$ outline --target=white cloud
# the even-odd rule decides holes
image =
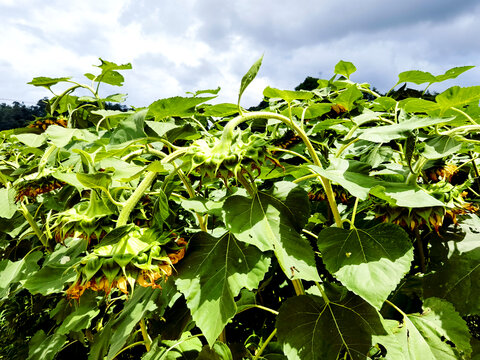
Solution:
[[[24,84],[36,76],[72,76],[81,81],[83,73],[95,71],[90,65],[98,64],[98,57],[119,63],[131,62],[135,69],[125,72],[125,89],[109,87],[105,91],[128,92],[128,103],[137,106],[145,106],[159,98],[181,95],[188,91],[221,86],[222,90],[216,102],[236,102],[241,77],[261,54],[265,52],[264,63],[257,78],[245,92],[242,103],[247,107],[261,102],[263,88],[268,85],[283,88],[293,88],[308,75],[327,78],[332,75],[334,65],[341,59],[354,62],[358,70],[353,76],[355,81],[368,82],[385,91],[396,82],[398,72],[415,68],[439,74],[454,66],[477,65],[480,58],[480,22],[480,6],[472,0],[454,4],[447,0],[389,2],[371,0],[355,3],[346,0],[314,2],[307,0],[297,0],[294,5],[287,0],[226,2],[217,0],[184,0],[155,2],[146,0],[62,1],[19,0],[15,1],[0,0],[0,47],[7,50],[0,52],[0,97],[34,102],[49,93]],[[480,83],[479,69],[474,69],[454,82],[469,85]]]

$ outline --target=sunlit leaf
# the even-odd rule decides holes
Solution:
[[[366,359],[368,352],[375,344],[373,336],[389,335],[382,324],[382,319],[379,313],[371,306],[358,297],[351,295],[340,301],[326,303],[321,297],[309,295],[302,295],[287,299],[282,305],[276,323],[277,335],[289,360],[315,360],[319,359],[332,360],[342,359],[345,352],[352,359]]]
[[[213,344],[227,323],[236,313],[235,298],[243,287],[251,290],[258,287],[259,282],[263,279],[271,261],[256,248],[243,243],[236,240],[232,234],[226,233],[218,239],[204,232],[195,234],[192,239],[186,256],[177,268],[178,276],[176,283],[177,287],[184,295],[194,320],[205,336],[209,344]]]
[[[477,102],[477,105],[480,98],[480,86],[464,87],[456,86],[449,88],[440,94],[435,97],[436,101],[440,107],[443,112],[451,108],[451,107],[460,108],[473,102]]]
[[[396,224],[383,223],[369,229],[355,229],[349,230],[331,227],[322,230],[318,236],[318,247],[322,255],[322,259],[327,269],[350,290],[360,296],[379,310],[384,302],[410,268],[413,257],[413,248],[407,233]]]
[[[178,97],[174,97],[163,99],[158,100],[152,103],[148,108],[150,113],[154,116],[156,121],[162,120],[167,117],[173,117],[177,116],[181,117],[193,115],[195,111],[195,107],[200,104],[215,98],[215,96],[211,97],[180,97],[176,96]]]
[[[128,116],[127,118],[120,121],[114,131],[110,139],[110,144],[119,144],[124,143],[128,141],[142,138],[147,137],[144,130],[145,122],[145,118],[147,114],[147,110],[145,109]]]
[[[397,84],[399,84],[405,82],[409,82],[414,83],[418,85],[426,83],[432,83],[437,81],[436,77],[430,73],[428,72],[417,70],[413,70],[409,71],[406,71],[399,74],[398,79],[399,77]]]
[[[263,54],[250,68],[247,72],[242,78],[239,92],[238,101],[238,106],[240,106],[240,101],[243,94],[243,93],[250,83],[253,81],[257,74],[261,66],[263,58]]]
[[[0,204],[2,204],[0,207],[0,217],[8,219],[11,219],[15,213],[17,209],[17,207],[15,203],[15,197],[16,193],[14,189],[15,188],[1,188],[0,191]]]
[[[355,107],[354,102],[357,100],[362,98],[363,96],[362,92],[355,86],[350,86],[344,91],[339,94],[335,100],[334,100],[337,105],[341,105],[347,110],[345,111],[350,111]]]
[[[238,195],[230,196],[224,203],[225,218],[228,229],[241,241],[254,245],[263,251],[273,250],[285,275],[291,279],[319,280],[313,255],[313,251],[308,241],[300,235],[299,231],[306,222],[309,215],[309,204],[306,192],[294,184],[287,182],[276,182],[269,192],[257,192],[253,198]]]
[[[288,103],[290,103],[294,100],[307,100],[313,98],[313,93],[308,91],[300,91],[282,90],[269,87],[266,87],[263,92],[263,95],[268,98],[280,98],[284,100]]]
[[[357,70],[353,63],[346,61],[340,60],[335,66],[334,70],[335,74],[342,75],[349,79],[350,75],[356,71]]]
[[[68,77],[53,78],[47,77],[36,77],[31,81],[27,83],[36,86],[40,86],[44,87],[48,89],[52,86],[60,82],[64,82],[69,80],[72,78]]]
[[[455,67],[448,70],[443,74],[441,75],[437,75],[436,78],[437,82],[441,82],[450,79],[454,79],[464,72],[469,70],[475,67],[476,66],[462,66],[460,67]]]
[[[470,344],[470,335],[466,323],[455,310],[451,304],[446,301],[435,298],[429,298],[423,303],[423,314],[411,314],[403,318],[404,325],[394,330],[399,341],[405,351],[404,354],[406,360],[423,359],[429,360],[446,359],[452,359],[451,360],[463,358],[462,354],[468,356],[472,350]]]
[[[29,343],[29,355],[27,360],[53,360],[64,344],[67,340],[65,335],[54,334],[47,336],[43,330],[38,330],[35,334],[31,339]]]

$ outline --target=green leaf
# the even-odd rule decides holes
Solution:
[[[182,334],[180,339],[175,341],[165,340],[160,342],[160,340],[154,340],[151,350],[142,357],[142,360],[173,360],[177,359],[188,360],[196,360],[198,355],[202,349],[203,345],[198,337],[191,338],[191,333],[187,331]]]
[[[238,106],[234,104],[228,103],[222,103],[220,104],[212,105],[204,108],[204,112],[200,114],[203,116],[220,117],[224,117],[234,115],[238,113]]]
[[[478,299],[480,295],[480,246],[478,242],[480,225],[480,219],[475,215],[470,215],[470,217],[462,221],[459,225],[463,233],[463,241],[450,241],[449,246],[451,254],[445,264],[436,271],[424,277],[423,280],[424,297],[437,297],[450,301],[461,315],[480,314],[480,303]]]
[[[124,70],[133,69],[130,63],[118,65],[118,64],[104,60],[100,58],[101,65],[94,65],[102,70],[101,74],[96,76],[90,73],[84,74],[88,79],[93,81],[106,83],[110,85],[117,86],[122,86],[124,81],[124,77],[116,70]]]
[[[110,342],[112,331],[112,321],[109,321],[104,327],[101,331],[97,332],[94,336],[88,359],[89,360],[104,360],[107,353]]]
[[[180,127],[180,126],[172,122],[167,122],[149,121],[145,121],[146,125],[152,129],[156,134],[159,138],[163,136],[169,131],[176,128]]]
[[[478,102],[480,99],[480,86],[464,87],[455,86],[446,90],[440,94],[435,97],[436,101],[439,105],[442,112],[444,112],[452,107],[460,108],[473,102]]]
[[[147,110],[145,109],[137,112],[120,121],[114,131],[110,139],[110,144],[121,144],[131,140],[140,139],[146,137],[144,129],[145,123],[145,118],[147,114]]]
[[[112,181],[110,174],[102,172],[93,174],[77,173],[76,176],[77,180],[84,186],[91,189],[100,189],[104,191],[108,191]]]
[[[239,240],[256,246],[263,251],[273,250],[285,275],[292,279],[319,280],[312,248],[307,240],[301,236],[299,232],[308,219],[309,215],[309,203],[307,194],[303,189],[292,183],[282,181],[277,183],[267,192],[257,192],[253,198],[237,195],[231,196],[224,202],[225,220],[226,226]]]
[[[385,143],[397,139],[404,139],[408,136],[408,132],[417,129],[423,128],[434,125],[445,124],[453,120],[455,118],[419,118],[415,117],[397,124],[367,128],[363,130],[359,137],[361,139],[379,143]]]
[[[402,183],[384,181],[368,175],[370,167],[366,164],[358,161],[332,158],[330,165],[326,170],[314,165],[307,165],[308,168],[334,182],[339,184],[356,197],[365,200],[368,194],[374,195],[389,202],[392,205],[415,208],[421,207],[438,206],[444,206],[444,203],[431,196],[421,188],[415,184],[411,185]]]
[[[466,71],[475,67],[476,66],[463,66],[459,67],[455,67],[448,70],[442,75],[438,75],[436,76],[436,80],[437,82],[441,82],[450,79],[454,79]]]
[[[5,299],[9,294],[11,285],[26,280],[30,276],[37,271],[39,267],[37,264],[38,260],[42,257],[42,252],[36,251],[31,253],[24,258],[20,260],[13,262],[7,259],[0,261],[0,300]]]
[[[58,180],[62,181],[66,183],[75,187],[78,191],[82,191],[87,188],[79,181],[77,177],[77,173],[62,173],[58,171],[55,172],[51,174],[51,175]]]
[[[47,257],[41,269],[27,278],[23,286],[33,294],[39,293],[45,296],[54,293],[62,292],[66,283],[74,281],[76,277],[76,272],[72,267],[78,260],[80,254],[86,250],[87,245],[87,241],[71,238],[66,240],[65,246],[58,244],[54,252]]]
[[[33,80],[27,83],[36,86],[41,86],[50,89],[50,87],[60,82],[64,82],[69,80],[72,78],[68,77],[53,78],[47,77],[35,77]]]
[[[408,82],[414,83],[418,85],[426,83],[433,83],[437,81],[436,77],[433,75],[431,73],[417,70],[410,70],[412,71],[407,71],[400,73],[398,77],[399,77],[397,84],[397,85],[401,83]]]
[[[321,116],[331,111],[332,103],[315,103],[317,104],[312,104],[307,107],[305,111],[305,114],[304,112],[304,108],[296,107],[291,108],[292,112],[292,113],[300,119],[304,113],[304,120],[305,119],[313,119]],[[327,122],[330,120],[325,120],[321,122],[323,123]],[[321,124],[320,122],[317,126]]]
[[[237,241],[232,234],[226,233],[218,239],[206,233],[201,232],[194,235],[190,243],[187,255],[182,261],[177,269],[178,275],[176,282],[178,290],[184,294],[193,319],[206,338],[209,344],[213,344],[227,323],[236,313],[235,298],[244,287],[250,290],[257,288],[259,283],[263,278],[270,264],[270,260],[254,247]]]
[[[40,135],[35,134],[31,134],[27,133],[28,134],[17,134],[12,136],[22,143],[30,147],[38,148],[44,144],[45,144],[46,140],[46,135],[44,134],[38,134]]]
[[[359,99],[363,98],[363,95],[361,91],[355,86],[350,86],[348,89],[342,92],[334,99],[335,103],[341,105],[345,107],[347,111],[350,111],[355,108],[354,102]]]
[[[127,301],[123,310],[120,314],[114,321],[112,325],[112,334],[110,340],[111,345],[107,356],[107,360],[113,359],[117,353],[121,350],[132,331],[139,321],[144,318],[146,313],[156,310],[160,303],[164,308],[169,302],[165,299],[158,301],[160,296],[162,296],[162,291],[157,289],[153,289],[149,287],[137,287],[134,292],[130,300]]]
[[[253,81],[257,74],[261,66],[263,58],[263,54],[251,67],[247,72],[242,78],[239,92],[238,101],[238,108],[240,105],[240,101],[243,94],[243,93],[250,83]]]
[[[322,259],[327,269],[350,290],[360,296],[379,310],[389,295],[396,287],[405,274],[409,271],[410,265],[413,260],[413,248],[407,233],[399,225],[384,223],[369,229],[356,229],[348,230],[332,227],[322,230],[318,237],[318,247],[322,255]]]
[[[374,344],[373,336],[389,335],[383,326],[381,316],[375,309],[358,297],[350,294],[344,299],[338,302],[325,302],[321,297],[309,295],[303,295],[289,298],[282,304],[276,321],[277,335],[279,342],[283,344],[283,349],[289,360],[335,360],[343,358],[343,351],[352,359],[366,359],[368,353]]]
[[[307,100],[312,98],[314,94],[309,91],[300,91],[282,90],[269,87],[266,87],[263,92],[263,95],[268,98],[280,98],[284,100],[288,103],[290,103],[294,100]]]
[[[390,97],[379,97],[372,102],[373,107],[374,106],[373,110],[390,111],[388,110],[394,109],[397,103],[397,101]]]
[[[187,94],[192,94],[193,96],[197,96],[203,94],[212,94],[217,95],[221,89],[222,88],[218,87],[215,89],[210,89],[198,90],[193,93],[191,92],[187,92]]]
[[[57,354],[63,346],[67,339],[65,335],[53,334],[47,337],[43,330],[38,330],[35,334],[31,339],[29,343],[29,355],[27,360],[53,360]]]
[[[115,158],[107,158],[97,162],[97,163],[100,168],[107,172],[114,171],[113,175],[111,176],[111,180],[126,181],[132,179],[135,175],[144,170],[144,167]],[[106,183],[108,184],[108,180]]]
[[[16,193],[14,187],[8,188],[0,188],[0,204],[2,204],[0,207],[0,217],[8,219],[12,218],[16,212],[17,206],[15,203],[15,197]]]
[[[332,181],[339,184],[352,194],[352,195],[361,199],[362,200],[366,199],[371,189],[378,180],[376,178],[369,176],[370,165],[357,161],[348,160],[333,158],[330,161],[330,166],[326,169],[324,169],[314,165],[308,165],[307,167],[316,173],[323,176]]]
[[[460,359],[470,355],[472,351],[470,344],[470,336],[468,328],[465,322],[455,310],[449,302],[435,298],[429,298],[424,302],[422,314],[410,314],[402,320],[404,321],[403,327],[394,330],[399,341],[405,351],[405,359],[409,360],[420,359],[432,360],[441,359]]]
[[[53,125],[49,126],[45,132],[49,140],[56,146],[60,148],[66,146],[72,139],[83,140],[81,141],[91,142],[96,141],[98,137],[89,131],[85,129],[64,128],[63,126]]]
[[[424,150],[421,154],[427,159],[431,160],[444,158],[453,154],[457,153],[462,147],[462,143],[449,136],[436,136],[431,138],[424,142]]]
[[[77,308],[65,318],[61,324],[61,325],[56,331],[57,334],[63,335],[67,335],[71,331],[79,331],[86,328],[90,327],[92,319],[96,317],[99,314],[100,310],[95,299],[97,293],[91,292],[82,296],[79,300],[79,304],[75,304]]]
[[[217,341],[212,347],[205,345],[200,353],[197,358],[197,360],[233,360],[231,352],[228,346],[221,342]]]
[[[429,114],[434,111],[440,108],[438,104],[434,102],[423,99],[417,98],[408,98],[403,100],[399,103],[399,107],[404,109],[407,113],[425,113]]]
[[[342,75],[349,79],[350,75],[356,71],[357,70],[353,63],[341,60],[335,65],[334,74]]]
[[[215,98],[215,96],[211,97],[180,97],[176,96],[178,97],[174,97],[163,99],[158,100],[152,103],[149,107],[149,112],[154,116],[156,121],[162,120],[167,117],[185,117],[193,115],[195,112],[195,107],[200,104]]]

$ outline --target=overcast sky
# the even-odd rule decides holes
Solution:
[[[188,91],[221,87],[220,97],[214,102],[236,102],[240,80],[249,67],[264,53],[264,60],[260,73],[245,93],[242,104],[246,107],[258,104],[267,85],[291,90],[308,76],[330,78],[338,60],[352,61],[358,68],[351,80],[371,84],[381,91],[386,91],[396,83],[398,73],[407,70],[425,70],[437,75],[455,66],[473,65],[477,67],[444,84],[438,91],[454,85],[468,86],[480,84],[480,2],[476,0],[365,0],[361,1],[347,0],[234,0],[134,0],[0,0],[0,102],[16,100],[30,105],[50,93],[46,90],[25,84],[36,76],[73,76],[75,81],[83,81],[83,73],[94,72],[99,57],[118,63],[132,63],[133,70],[125,71],[125,86],[121,88],[105,88],[104,95],[119,92],[128,94],[127,104],[138,107],[145,106],[160,98],[184,95]]]

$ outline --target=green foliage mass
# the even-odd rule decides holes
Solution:
[[[53,97],[44,101],[43,112],[29,118],[25,105],[0,106],[0,199],[0,359],[144,359],[329,359],[479,359],[478,327],[480,285],[479,200],[480,87],[452,87],[437,95],[407,88],[407,84],[428,86],[458,77],[472,66],[457,67],[437,75],[418,70],[403,72],[389,93],[379,94],[366,83],[354,83],[356,67],[348,61],[339,61],[330,80],[308,78],[294,90],[265,88],[260,106],[246,110],[241,107],[242,96],[261,68],[262,58],[258,59],[239,82],[239,96],[231,103],[211,104],[221,89],[206,89],[155,101],[145,109],[123,106],[124,94],[103,95],[100,90],[102,84],[120,87],[124,82],[123,71],[132,69],[130,64],[117,64],[101,59],[95,73],[85,73],[86,83],[66,78],[35,77],[29,84],[53,91]],[[3,125],[6,113],[20,126]],[[57,84],[70,87],[56,95]],[[90,92],[90,96],[76,96],[79,89]]]

